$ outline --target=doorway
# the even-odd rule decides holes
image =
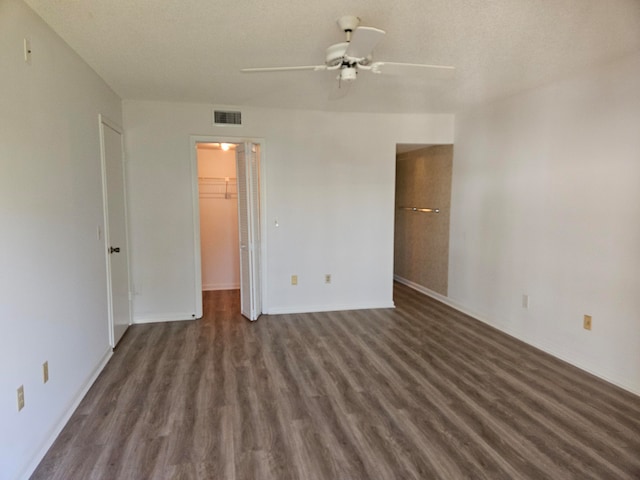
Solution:
[[[262,215],[263,193],[261,148],[264,142],[260,139],[247,139],[243,138],[192,136],[192,175],[194,226],[194,252],[196,317],[202,317],[203,291],[240,289],[241,304],[240,313],[250,320],[256,320],[262,312],[263,286],[262,261],[265,242],[261,235],[263,219]]]
[[[424,293],[448,296],[449,226],[453,153],[453,145],[412,145],[396,145],[395,229],[394,234],[394,279]]]
[[[236,144],[212,142],[210,143],[197,143],[197,160],[200,220],[200,228],[202,284],[202,291],[231,290],[240,290],[240,269],[238,223],[238,198],[236,168]]]

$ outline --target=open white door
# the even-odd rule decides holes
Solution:
[[[107,261],[107,281],[109,308],[109,331],[111,347],[115,347],[124,334],[131,322],[131,315],[129,285],[129,269],[126,218],[126,212],[123,137],[122,130],[116,125],[100,116],[100,130],[105,221],[105,241]]]
[[[260,230],[259,153],[259,145],[250,143],[238,144],[236,150],[238,193],[238,215],[239,223],[241,302],[241,314],[254,322],[262,312],[261,292],[260,251]]]

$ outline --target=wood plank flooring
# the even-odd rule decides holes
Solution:
[[[71,480],[76,479],[319,479],[640,479],[640,399],[399,284],[395,286],[396,309],[266,316],[252,324],[239,316],[239,292],[205,292],[205,317],[200,321],[131,326],[112,358],[34,474],[33,479]]]

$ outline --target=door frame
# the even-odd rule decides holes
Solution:
[[[261,272],[260,287],[262,302],[262,313],[267,313],[267,291],[266,286],[267,270],[266,253],[267,249],[266,212],[267,208],[266,201],[266,171],[265,167],[266,149],[266,143],[264,138],[223,136],[219,135],[190,135],[189,140],[191,165],[193,226],[194,252],[194,309],[196,318],[201,318],[203,314],[201,254],[200,221],[199,193],[197,159],[197,143],[252,143],[260,145],[260,180],[259,184],[260,192],[260,209],[259,216],[261,236],[260,241],[260,266]]]
[[[106,269],[108,311],[108,326],[109,342],[112,348],[115,348],[113,306],[113,297],[111,277],[111,259],[109,251],[110,243],[109,213],[108,204],[106,153],[104,133],[104,125],[120,134],[121,138],[121,151],[123,182],[124,219],[125,241],[125,252],[128,284],[128,325],[132,325],[132,303],[131,286],[132,284],[130,262],[130,249],[128,221],[127,195],[126,188],[127,183],[126,162],[124,147],[124,132],[121,126],[100,113],[98,117],[100,149],[103,208],[103,234]]]

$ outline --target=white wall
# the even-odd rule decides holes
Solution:
[[[117,122],[121,122],[121,101],[89,67],[21,1],[3,0],[0,4],[0,249],[0,473],[0,479],[13,479],[30,473],[87,384],[110,352],[108,341],[105,260],[104,241],[97,238],[97,227],[103,223],[98,125],[98,114],[102,113]],[[26,35],[31,38],[33,54],[31,66],[23,62],[23,39]],[[17,413],[16,390],[21,384],[25,389],[25,409]],[[42,362],[49,360],[50,382],[42,383]]]
[[[636,55],[545,87],[494,103],[457,117],[453,181],[449,293],[451,300],[513,335],[640,394],[640,275],[640,82],[640,58]],[[583,314],[593,315],[593,331],[582,329]],[[530,295],[530,309],[522,309],[522,294]]]
[[[236,157],[235,150],[216,150],[199,146],[197,150],[198,175],[199,179],[201,250],[202,290],[223,290],[240,288],[240,269],[238,219],[238,204],[236,178]],[[211,180],[229,178],[229,182],[218,180]]]
[[[377,115],[278,110],[244,110],[244,127],[213,127],[211,105],[126,101],[123,107],[129,165],[132,266],[135,289],[134,316],[135,320],[190,318],[195,311],[192,208],[191,204],[190,135],[208,135],[262,138],[266,208],[267,276],[266,309],[270,313],[387,306],[392,305],[395,143],[451,143],[453,138],[453,117],[449,115]],[[298,274],[299,286],[290,286],[291,274]],[[324,285],[324,273],[332,274],[333,284]]]

